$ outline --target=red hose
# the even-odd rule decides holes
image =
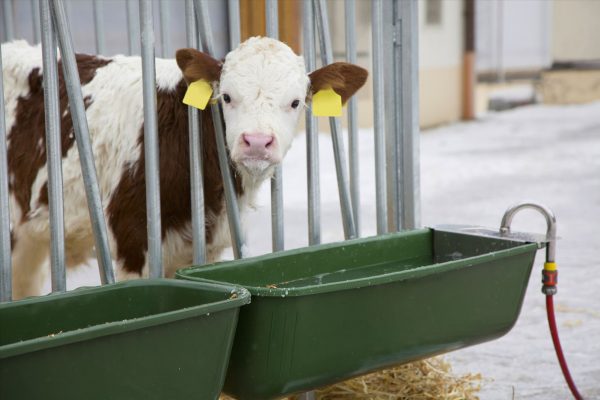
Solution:
[[[552,295],[546,295],[546,308],[549,327],[559,363],[563,374],[570,390],[573,396],[576,400],[581,400],[583,399],[577,389],[569,371],[562,349],[559,338],[556,323],[554,310],[553,297]]]

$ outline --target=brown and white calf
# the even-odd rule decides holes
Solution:
[[[166,276],[173,276],[175,269],[192,262],[191,212],[187,106],[181,103],[188,83],[202,79],[212,83],[215,95],[222,103],[228,144],[238,201],[242,211],[252,202],[259,185],[272,175],[275,165],[281,162],[291,144],[299,115],[313,92],[331,86],[345,101],[364,84],[368,73],[362,68],[344,63],[336,63],[307,74],[303,59],[281,42],[266,38],[251,38],[229,53],[223,63],[193,49],[178,50],[176,60],[156,59],[156,70],[163,264]],[[114,56],[109,58],[79,54],[77,60],[101,194],[118,280],[147,275],[147,243],[141,61],[139,57]],[[47,177],[41,49],[21,41],[2,44],[4,91],[6,106],[13,268],[13,287],[15,299],[40,293],[49,246]],[[66,262],[68,268],[84,262],[92,255],[94,244],[64,83],[61,78],[59,85],[62,141]],[[222,250],[230,244],[224,204],[224,195],[216,149],[216,143],[210,112],[203,112],[201,117],[203,130],[202,149],[205,194],[207,255],[209,262],[218,259]]]

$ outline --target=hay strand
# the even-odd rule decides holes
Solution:
[[[369,374],[317,390],[316,394],[317,400],[350,400],[354,399],[371,400],[430,400],[434,399],[457,400],[478,400],[477,393],[480,389],[482,378],[480,374],[467,374],[458,376],[453,373],[450,364],[441,357],[426,359]],[[231,398],[223,395],[220,400],[232,400]],[[288,400],[294,400],[298,398],[294,396]]]

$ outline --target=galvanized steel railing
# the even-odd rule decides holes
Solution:
[[[419,227],[417,44],[417,0],[372,1],[373,56],[373,87],[376,178],[377,233]],[[47,112],[49,180],[51,224],[53,291],[64,290],[64,236],[61,195],[60,118],[57,122],[57,87],[55,49],[53,30],[57,35],[63,65],[92,222],[103,283],[114,282],[106,231],[74,56],[63,0],[33,0],[32,19],[41,20],[42,34],[37,33],[43,40]],[[141,30],[134,15],[136,1],[126,0],[129,54],[136,53],[140,38],[143,65],[145,148],[147,170],[148,254],[151,277],[163,276],[162,266],[156,111],[156,94],[154,60],[155,38],[150,0],[138,0]],[[346,239],[360,236],[360,207],[357,102],[352,98],[348,103],[349,151],[345,153],[340,118],[329,118],[344,232]],[[206,259],[201,147],[202,133],[198,110],[189,107],[192,224],[194,243],[194,263],[203,264]],[[326,2],[322,0],[304,0],[302,4],[303,18],[304,55],[308,70],[317,69],[317,41],[323,66],[333,61]],[[308,109],[306,115],[307,162],[308,243],[312,245],[321,243],[318,140],[316,119]],[[10,300],[10,238],[7,187],[6,147],[3,106],[0,122],[0,301]],[[244,246],[233,182],[230,172],[220,107],[215,103],[210,110],[215,126],[220,167],[225,185],[226,207],[235,258],[243,257]],[[185,0],[186,45],[216,54],[206,0]],[[283,196],[280,166],[271,182],[272,206],[272,251],[284,250]],[[346,61],[356,62],[355,0],[345,0]],[[229,46],[234,49],[240,42],[239,0],[228,0]],[[161,0],[159,8],[162,55],[168,57],[171,46],[168,2]],[[277,1],[267,0],[266,7],[267,36],[278,37]],[[95,44],[100,53],[104,50],[102,4],[94,2]],[[10,1],[2,2],[4,38],[14,38]]]

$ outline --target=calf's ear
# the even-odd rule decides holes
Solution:
[[[341,96],[343,104],[363,86],[368,76],[368,71],[356,65],[343,62],[336,62],[314,71],[308,75],[312,84],[310,90],[313,94],[322,89],[332,88],[335,92]]]
[[[222,62],[213,58],[207,54],[191,48],[186,48],[176,51],[176,60],[179,67],[183,73],[184,78],[188,84],[202,79],[209,82],[213,82],[219,80],[223,64]]]

